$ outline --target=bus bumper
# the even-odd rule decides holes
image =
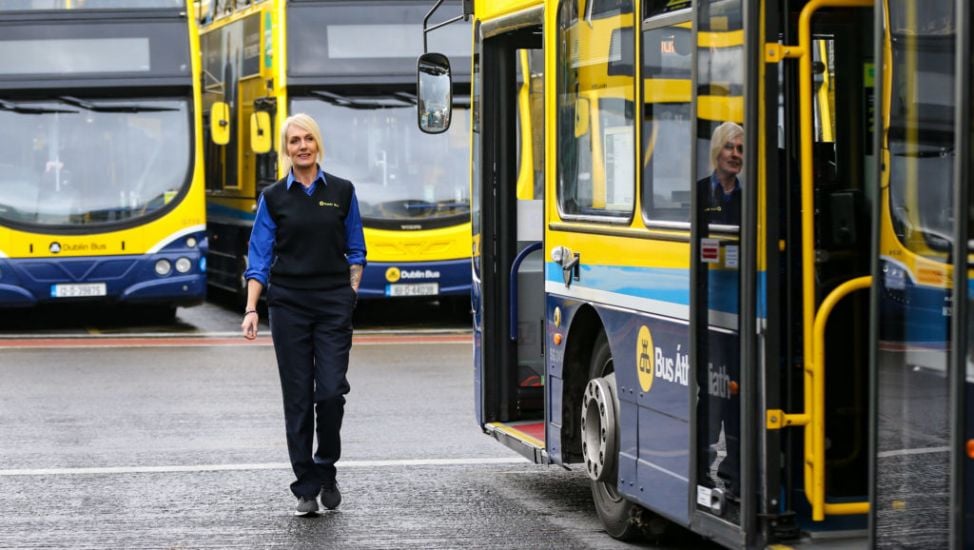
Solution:
[[[469,296],[471,288],[471,259],[460,259],[435,262],[400,263],[374,262],[367,263],[359,290],[359,299],[365,299],[424,297],[431,298],[453,296]]]
[[[184,306],[202,303],[206,296],[205,252],[195,249],[191,251],[167,251],[141,256],[111,256],[99,257],[24,259],[0,259],[0,307],[28,307],[57,303],[100,302],[124,304],[158,304]],[[164,275],[156,274],[156,264],[161,260],[169,261],[170,270]],[[179,273],[174,266],[181,259],[189,260],[190,268],[186,273]]]

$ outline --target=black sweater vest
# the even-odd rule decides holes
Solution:
[[[325,178],[326,184],[317,183],[315,190],[309,197],[300,183],[295,181],[288,190],[285,178],[266,188],[263,195],[268,211],[277,228],[275,236],[274,257],[270,272],[270,283],[285,287],[303,289],[331,289],[349,285],[349,265],[345,256],[346,240],[344,223],[349,211],[353,188],[351,182],[326,173]]]

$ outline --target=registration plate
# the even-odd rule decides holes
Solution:
[[[56,284],[51,286],[51,296],[55,298],[91,297],[100,296],[105,296],[107,293],[106,283],[88,283],[86,284]]]
[[[438,283],[417,283],[415,284],[389,284],[386,288],[386,295],[394,297],[423,296],[438,295]]]

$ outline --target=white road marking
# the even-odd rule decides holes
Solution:
[[[0,477],[27,476],[82,475],[101,475],[155,473],[204,472],[291,469],[290,463],[278,462],[276,463],[226,464],[111,467],[65,468],[28,469],[12,469],[0,470]],[[420,459],[370,460],[343,460],[338,463],[340,469],[353,468],[401,467],[485,465],[498,464],[526,464],[528,460],[522,457],[504,457],[500,458],[464,458]]]

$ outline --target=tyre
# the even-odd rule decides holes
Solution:
[[[595,508],[608,534],[617,540],[632,541],[642,538],[643,531],[638,522],[642,509],[624,498],[617,490],[618,478],[618,419],[619,403],[616,393],[616,384],[610,347],[605,333],[601,332],[594,345],[589,371],[589,379],[582,405],[581,438],[587,471],[589,475]]]

